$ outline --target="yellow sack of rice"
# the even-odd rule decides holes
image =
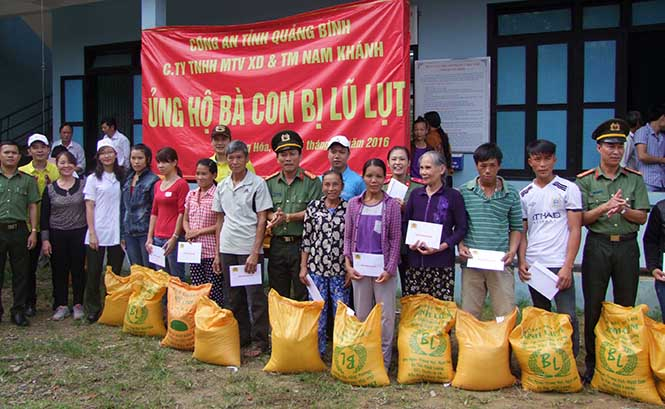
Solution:
[[[380,386],[389,385],[390,382],[384,365],[381,344],[381,324],[382,304],[376,304],[364,322],[360,322],[349,308],[343,302],[338,302],[334,324],[333,345],[333,352],[331,370],[332,376],[346,383],[358,386]]]
[[[650,366],[656,378],[657,378],[656,385],[658,392],[661,398],[665,398],[665,324],[656,321],[646,316],[645,321],[650,334],[649,341],[649,348]]]
[[[515,379],[510,370],[510,348],[508,338],[515,324],[517,316],[517,308],[510,315],[485,322],[477,320],[474,316],[462,310],[457,310],[455,332],[458,342],[459,351],[456,372],[452,385],[462,389],[481,391],[486,391],[499,389],[514,385]]]
[[[170,279],[169,274],[163,271],[156,271],[150,270],[144,272],[142,278],[135,281],[132,285],[133,292],[129,300],[123,324],[123,332],[141,336],[164,336],[166,331],[163,320],[163,313],[162,298],[165,292]]]
[[[103,310],[98,320],[98,323],[113,326],[119,326],[123,325],[124,316],[127,308],[127,304],[132,292],[132,284],[138,277],[138,275],[120,276],[113,273],[111,267],[108,265],[104,278],[106,293]]]
[[[306,372],[316,372],[326,370],[325,365],[321,359],[318,348],[318,330],[319,320],[323,306],[323,301],[311,301],[299,302],[281,296],[273,288],[269,294],[269,318],[272,330],[271,334],[272,350],[270,359],[263,370],[269,372],[293,373]]]
[[[198,300],[195,316],[195,339],[193,357],[198,360],[204,362],[217,365],[230,366],[240,366],[241,361],[240,352],[240,342],[238,322],[234,317],[231,311],[220,307],[212,300],[205,295]]]
[[[406,384],[420,382],[436,382],[441,383],[450,382],[454,376],[451,352],[451,345],[449,333],[455,322],[455,316],[457,308],[454,302],[443,301],[426,294],[401,297],[401,311],[398,335],[398,368],[397,379],[399,383]]]
[[[194,317],[198,301],[201,297],[209,295],[212,285],[209,283],[197,286],[193,286],[182,282],[178,277],[171,277],[168,287],[167,296],[167,316],[168,326],[166,335],[160,343],[161,346],[170,347],[183,350],[194,350],[195,325]]]
[[[510,334],[509,340],[521,368],[521,381],[523,389],[538,392],[554,391],[559,392],[577,392],[583,389],[572,348],[572,338],[573,328],[567,315],[554,313],[533,307],[527,307],[522,310],[522,321]]]
[[[649,335],[645,320],[646,313],[649,308],[645,305],[639,305],[635,307],[625,307],[603,301],[601,316],[595,328],[596,342],[595,349],[596,359],[595,372],[592,380],[591,386],[604,392],[611,393],[654,404],[663,404],[656,389],[649,359]]]

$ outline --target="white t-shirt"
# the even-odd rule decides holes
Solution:
[[[95,202],[94,216],[95,232],[98,240],[99,246],[112,246],[120,244],[120,212],[121,190],[120,183],[116,178],[114,173],[103,172],[101,180],[96,177],[94,173],[87,177],[85,187],[83,192],[85,200],[91,200]],[[85,237],[85,244],[89,244],[89,229]]]
[[[561,268],[565,260],[569,233],[568,228],[567,211],[582,211],[582,202],[581,193],[577,185],[556,175],[553,180],[546,186],[542,188],[532,183],[520,191],[520,195],[523,219],[528,221],[526,261],[530,264],[537,261],[549,268]]]
[[[212,210],[219,213],[224,213],[224,220],[220,235],[219,252],[236,255],[247,255],[251,254],[254,244],[258,219],[257,212],[272,209],[273,205],[266,182],[260,177],[247,170],[245,178],[234,187],[231,175],[226,177],[218,184],[213,201]]]

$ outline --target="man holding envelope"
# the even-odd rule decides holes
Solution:
[[[519,275],[521,280],[529,283],[529,288],[534,306],[550,312],[552,300],[535,289],[537,277],[532,277],[532,273],[537,275],[542,273],[530,269],[548,269],[559,277],[554,277],[557,281],[549,281],[550,286],[556,284],[558,291],[554,297],[558,313],[569,315],[573,329],[573,352],[576,357],[579,350],[579,327],[576,315],[575,287],[572,272],[574,261],[580,246],[582,211],[581,194],[577,185],[554,174],[553,170],[556,163],[556,145],[548,140],[536,140],[529,143],[527,147],[528,162],[536,176],[532,183],[520,191],[524,230],[519,247]]]
[[[463,185],[461,190],[468,216],[468,230],[464,239],[458,246],[460,256],[468,261],[462,272],[462,308],[479,319],[488,291],[495,316],[505,316],[515,309],[514,282],[512,263],[518,249],[522,229],[521,208],[518,191],[497,175],[501,165],[502,153],[498,146],[492,142],[478,146],[473,155],[479,176]]]

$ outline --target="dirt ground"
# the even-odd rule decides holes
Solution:
[[[69,318],[61,322],[50,321],[50,280],[40,277],[39,288],[38,314],[27,328],[18,328],[9,322],[8,311],[4,314],[0,329],[0,407],[15,408],[127,408],[131,407],[206,408],[259,407],[284,408],[488,408],[593,408],[597,409],[646,408],[650,405],[598,392],[588,387],[576,394],[538,393],[527,392],[516,386],[493,392],[470,392],[439,384],[400,385],[396,382],[394,362],[389,372],[391,383],[389,387],[371,388],[352,387],[333,379],[329,372],[292,375],[278,375],[261,371],[269,357],[265,355],[242,363],[239,370],[205,364],[192,359],[191,353],[159,347],[159,339],[137,337],[125,334],[117,327],[76,323]],[[11,304],[11,292],[6,284],[2,294],[6,312]],[[518,375],[520,369],[513,359],[513,372]],[[578,356],[578,366],[583,369],[583,358]]]

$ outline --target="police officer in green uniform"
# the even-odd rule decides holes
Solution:
[[[636,238],[640,226],[646,222],[650,206],[646,188],[640,172],[619,166],[624,152],[624,144],[629,133],[629,125],[621,119],[611,119],[601,124],[593,133],[592,137],[597,143],[597,149],[600,155],[600,165],[577,175],[576,182],[582,192],[583,208],[583,225],[587,226],[588,231],[583,253],[582,280],[585,308],[584,315],[585,325],[586,371],[583,378],[588,383],[593,376],[595,365],[595,339],[594,330],[601,313],[601,304],[605,299],[609,281],[612,278],[614,302],[624,306],[633,306],[636,298],[639,275],[639,248]]]
[[[4,268],[8,253],[12,271],[13,305],[11,309],[11,321],[18,326],[25,326],[30,325],[25,315],[25,311],[28,295],[28,278],[30,266],[29,252],[37,243],[37,230],[33,227],[37,225],[37,203],[40,199],[37,184],[33,177],[18,170],[18,164],[20,159],[19,146],[14,142],[2,142],[0,146],[0,264],[0,294],[4,277]],[[26,221],[26,213],[28,214],[32,232],[28,232]],[[0,298],[0,318],[3,312],[2,302]]]
[[[268,213],[268,227],[271,231],[270,252],[268,272],[270,287],[276,290],[280,295],[301,301],[307,299],[307,289],[299,280],[300,262],[300,247],[303,230],[303,221],[306,207],[309,202],[322,196],[321,181],[313,174],[299,167],[302,156],[303,142],[299,134],[289,129],[276,134],[272,139],[272,148],[276,154],[281,170],[267,178],[267,183],[273,203],[273,210]],[[293,295],[290,294],[293,285]]]

